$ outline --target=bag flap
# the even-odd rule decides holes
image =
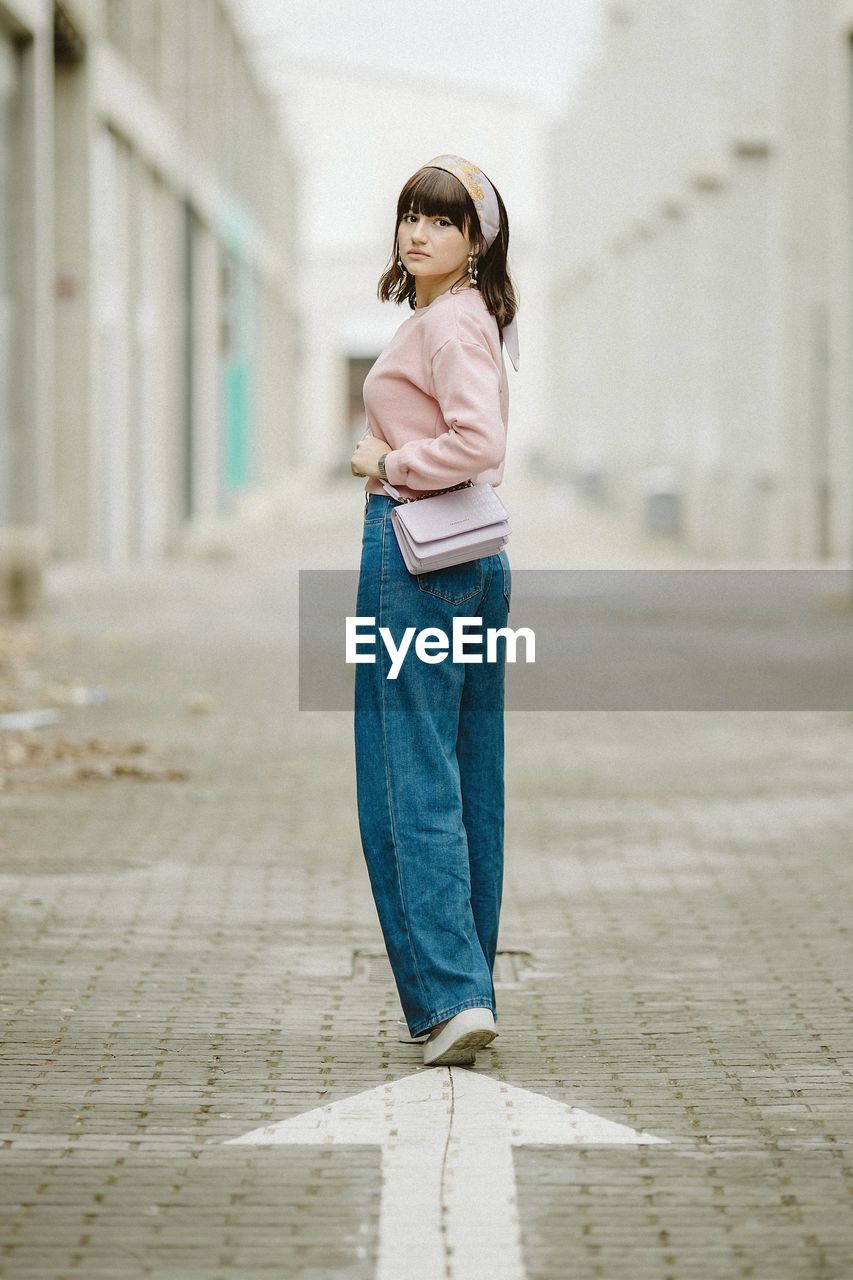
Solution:
[[[478,534],[464,533],[443,537],[438,539],[418,540],[412,537],[410,531],[401,525],[396,525],[397,539],[401,546],[405,543],[413,555],[430,557],[455,553],[458,549],[470,549],[472,559],[488,553],[485,549],[498,541],[502,544],[508,540],[510,529],[507,521],[502,521],[481,530]]]
[[[414,540],[419,543],[472,531],[502,522],[508,518],[508,511],[490,484],[483,482],[467,488],[404,504],[395,508],[394,514],[403,524]]]

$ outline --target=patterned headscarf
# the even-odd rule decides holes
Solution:
[[[435,157],[422,167],[434,167],[443,169],[452,174],[463,184],[475,206],[484,238],[489,248],[500,230],[500,218],[498,202],[493,186],[486,175],[474,164],[457,155],[446,154]],[[501,336],[515,370],[519,368],[519,349],[516,316],[509,325],[500,330]]]

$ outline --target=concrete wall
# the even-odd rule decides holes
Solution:
[[[53,217],[51,170],[52,140],[52,32],[51,7],[46,0],[0,0],[0,267],[0,525],[49,525],[53,509],[53,474],[51,445],[52,355],[51,255],[45,252]]]
[[[296,282],[294,175],[277,111],[260,89],[225,5],[218,0],[56,0],[0,0],[0,353],[0,525],[25,521],[44,529],[58,555],[89,557],[113,564],[170,553],[196,521],[227,515],[246,491],[277,482],[296,423],[292,400]]]
[[[76,389],[77,407],[62,428],[66,451],[86,458],[87,498],[75,494],[76,511],[65,514],[66,550],[116,562],[169,552],[193,522],[228,514],[243,491],[275,482],[282,457],[268,446],[294,429],[286,398],[278,395],[293,375],[281,367],[288,358],[295,289],[292,174],[275,115],[256,85],[224,6],[209,0],[164,6],[149,0],[94,0],[87,10],[87,56],[58,82],[57,128],[78,134],[77,164],[56,175],[74,193],[89,192],[88,241],[79,245],[79,320],[89,326],[89,362],[81,363],[71,347],[60,351],[60,363]]]
[[[849,174],[839,160],[850,156],[851,16],[829,0],[719,0],[712,6],[679,0],[624,0],[609,4],[604,46],[569,114],[553,129],[555,312],[560,318],[553,348],[553,413],[560,435],[552,450],[555,464],[580,487],[615,503],[640,525],[674,528],[697,551],[739,561],[818,560],[847,555],[851,546],[849,368]]]

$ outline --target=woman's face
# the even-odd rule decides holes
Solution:
[[[472,247],[468,239],[449,218],[440,214],[433,215],[419,214],[410,211],[402,217],[398,230],[398,239],[401,258],[408,271],[417,278],[446,277],[467,268],[467,259]],[[415,251],[419,252],[423,256],[416,256]]]

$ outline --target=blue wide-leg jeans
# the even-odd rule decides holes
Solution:
[[[505,637],[497,637],[495,661],[487,662],[486,629],[506,627],[512,593],[507,550],[461,565],[412,576],[405,566],[392,525],[391,511],[398,504],[386,494],[366,498],[356,613],[376,623],[361,624],[360,655],[374,655],[376,662],[355,665],[354,726],[358,813],[361,842],[384,941],[409,1030],[415,1036],[467,1007],[489,1007],[498,1019],[492,974],[496,955],[503,879],[504,831],[504,715]],[[483,628],[467,627],[467,654],[479,654],[483,662],[453,662],[452,650],[439,662],[425,662],[416,655],[414,637],[396,679],[387,678],[393,661],[378,632],[385,626],[398,647],[407,628],[441,628],[452,645],[453,618],[477,616]],[[364,643],[372,631],[376,644]]]

